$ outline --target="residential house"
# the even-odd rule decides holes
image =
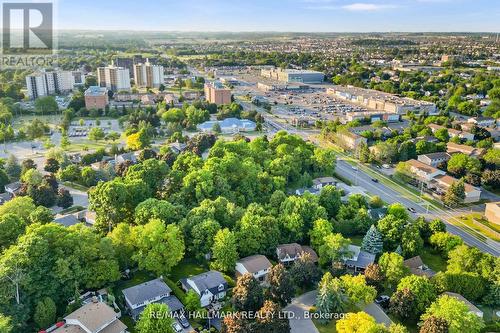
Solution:
[[[115,156],[115,164],[119,165],[117,164],[123,163],[128,161],[132,163],[133,164],[137,163],[137,157],[135,153],[136,152],[127,152],[129,153],[125,153],[118,155]]]
[[[420,276],[425,276],[429,278],[435,275],[436,273],[431,269],[424,264],[420,256],[415,256],[404,261],[403,264],[410,269],[410,272],[415,275]]]
[[[179,154],[185,150],[187,146],[185,143],[180,143],[177,141],[175,142],[170,144],[169,146],[174,153]]]
[[[293,262],[298,259],[305,253],[309,254],[314,262],[318,262],[318,256],[312,248],[308,246],[303,246],[296,243],[291,243],[289,244],[282,244],[277,246],[276,250],[276,254],[279,261],[284,264],[294,263]]]
[[[434,167],[417,160],[412,159],[407,161],[408,166],[410,171],[414,174],[422,181],[428,184],[431,180],[440,175],[445,175],[446,173]]]
[[[435,186],[444,194],[453,183],[458,181],[457,179],[448,175],[440,175],[434,178]],[[481,190],[467,183],[464,183],[465,192],[465,196],[464,203],[471,203],[479,201],[481,194]]]
[[[496,123],[495,119],[490,117],[472,117],[467,120],[468,123],[471,123],[481,127],[494,127]]]
[[[345,266],[349,269],[352,269],[355,273],[360,272],[364,272],[367,266],[375,262],[375,255],[368,252],[361,250],[360,246],[353,245],[349,245],[348,248],[350,255],[343,258]]]
[[[459,294],[451,292],[444,292],[443,294],[454,298],[466,304],[469,309],[469,313],[470,312],[482,318],[484,314],[483,313],[481,310],[469,301],[466,298]]]
[[[432,123],[427,126],[431,129],[432,133],[434,133],[438,130],[445,128],[446,128],[446,127]]]
[[[450,137],[458,137],[461,139],[463,139],[469,141],[473,141],[474,139],[474,134],[470,133],[471,132],[462,131],[450,128],[448,131]]]
[[[77,214],[67,214],[63,215],[59,214],[55,216],[54,222],[57,223],[61,224],[66,227],[67,227],[81,223],[81,221],[78,217]]]
[[[194,290],[200,298],[201,307],[206,307],[213,303],[217,302],[225,297],[228,289],[228,285],[222,274],[220,272],[212,270],[198,275],[186,278],[180,280],[183,289],[187,292],[190,290]]]
[[[357,134],[348,131],[344,131],[344,132],[337,133],[338,138],[342,141],[341,143],[347,148],[352,150],[356,149],[359,145],[363,143],[365,144],[367,143],[367,139]]]
[[[372,220],[377,221],[383,218],[387,213],[387,207],[383,207],[379,208],[371,208],[368,210],[368,214],[369,214]]]
[[[500,201],[496,202],[486,203],[485,212],[485,216],[488,221],[495,224],[500,225]]]
[[[172,290],[163,280],[162,278],[158,278],[129,288],[123,290],[122,292],[125,298],[125,302],[128,310],[131,316],[136,321],[147,305],[153,303],[160,303],[168,305],[171,312],[175,312],[184,308],[182,304],[177,297],[171,294]]]
[[[433,167],[436,167],[441,164],[446,162],[451,158],[450,154],[449,154],[445,152],[434,152],[436,153],[423,154],[418,156],[417,159],[419,161]]]
[[[124,333],[128,332],[125,324],[119,320],[119,313],[116,313],[113,308],[112,308],[105,303],[94,300],[94,301],[86,304],[81,307],[64,318],[64,323],[50,333]]]
[[[490,133],[491,137],[494,141],[498,141],[500,138],[500,129],[496,128],[486,128],[485,130]]]
[[[449,154],[458,153],[462,153],[472,157],[479,157],[486,151],[482,148],[477,148],[466,145],[457,144],[452,142],[448,142],[447,145],[447,151]]]
[[[5,192],[9,193],[12,197],[15,197],[21,188],[22,184],[20,181],[15,181],[17,182],[10,183],[4,186],[5,188]]]
[[[236,263],[235,269],[236,271],[236,275],[239,276],[249,273],[258,281],[262,283],[266,281],[267,276],[272,266],[271,262],[263,255],[254,255],[240,259]]]
[[[324,187],[328,185],[335,185],[336,183],[335,179],[332,177],[321,177],[313,180],[313,186],[311,186],[315,189],[320,190]]]

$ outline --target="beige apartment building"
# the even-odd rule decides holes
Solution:
[[[141,63],[134,65],[134,78],[136,86],[141,87],[153,88],[157,88],[164,83],[164,70],[163,66],[151,64],[147,58],[146,63]]]
[[[218,105],[231,104],[231,90],[223,86],[220,82],[216,81],[211,83],[206,83],[204,87],[205,97],[206,101],[210,103],[214,103]]]
[[[128,68],[117,67],[112,65],[110,66],[97,68],[97,75],[98,83],[100,87],[105,87],[113,91],[130,91],[131,87],[130,82],[130,74]]]

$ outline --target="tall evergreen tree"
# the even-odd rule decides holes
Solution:
[[[382,253],[383,249],[383,244],[382,235],[377,229],[374,225],[372,225],[364,237],[362,243],[361,249],[364,251],[374,254]]]

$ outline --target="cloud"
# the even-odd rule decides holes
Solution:
[[[376,11],[386,9],[395,8],[398,6],[392,5],[379,4],[369,3],[354,3],[346,5],[345,5],[340,8],[342,8],[349,11]]]

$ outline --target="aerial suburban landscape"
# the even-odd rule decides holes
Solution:
[[[90,1],[2,2],[3,26],[0,77],[0,333],[254,333],[500,333],[500,5],[493,1],[425,0],[352,2],[343,0],[224,1]],[[33,21],[32,10],[42,18],[38,24],[24,21]]]

